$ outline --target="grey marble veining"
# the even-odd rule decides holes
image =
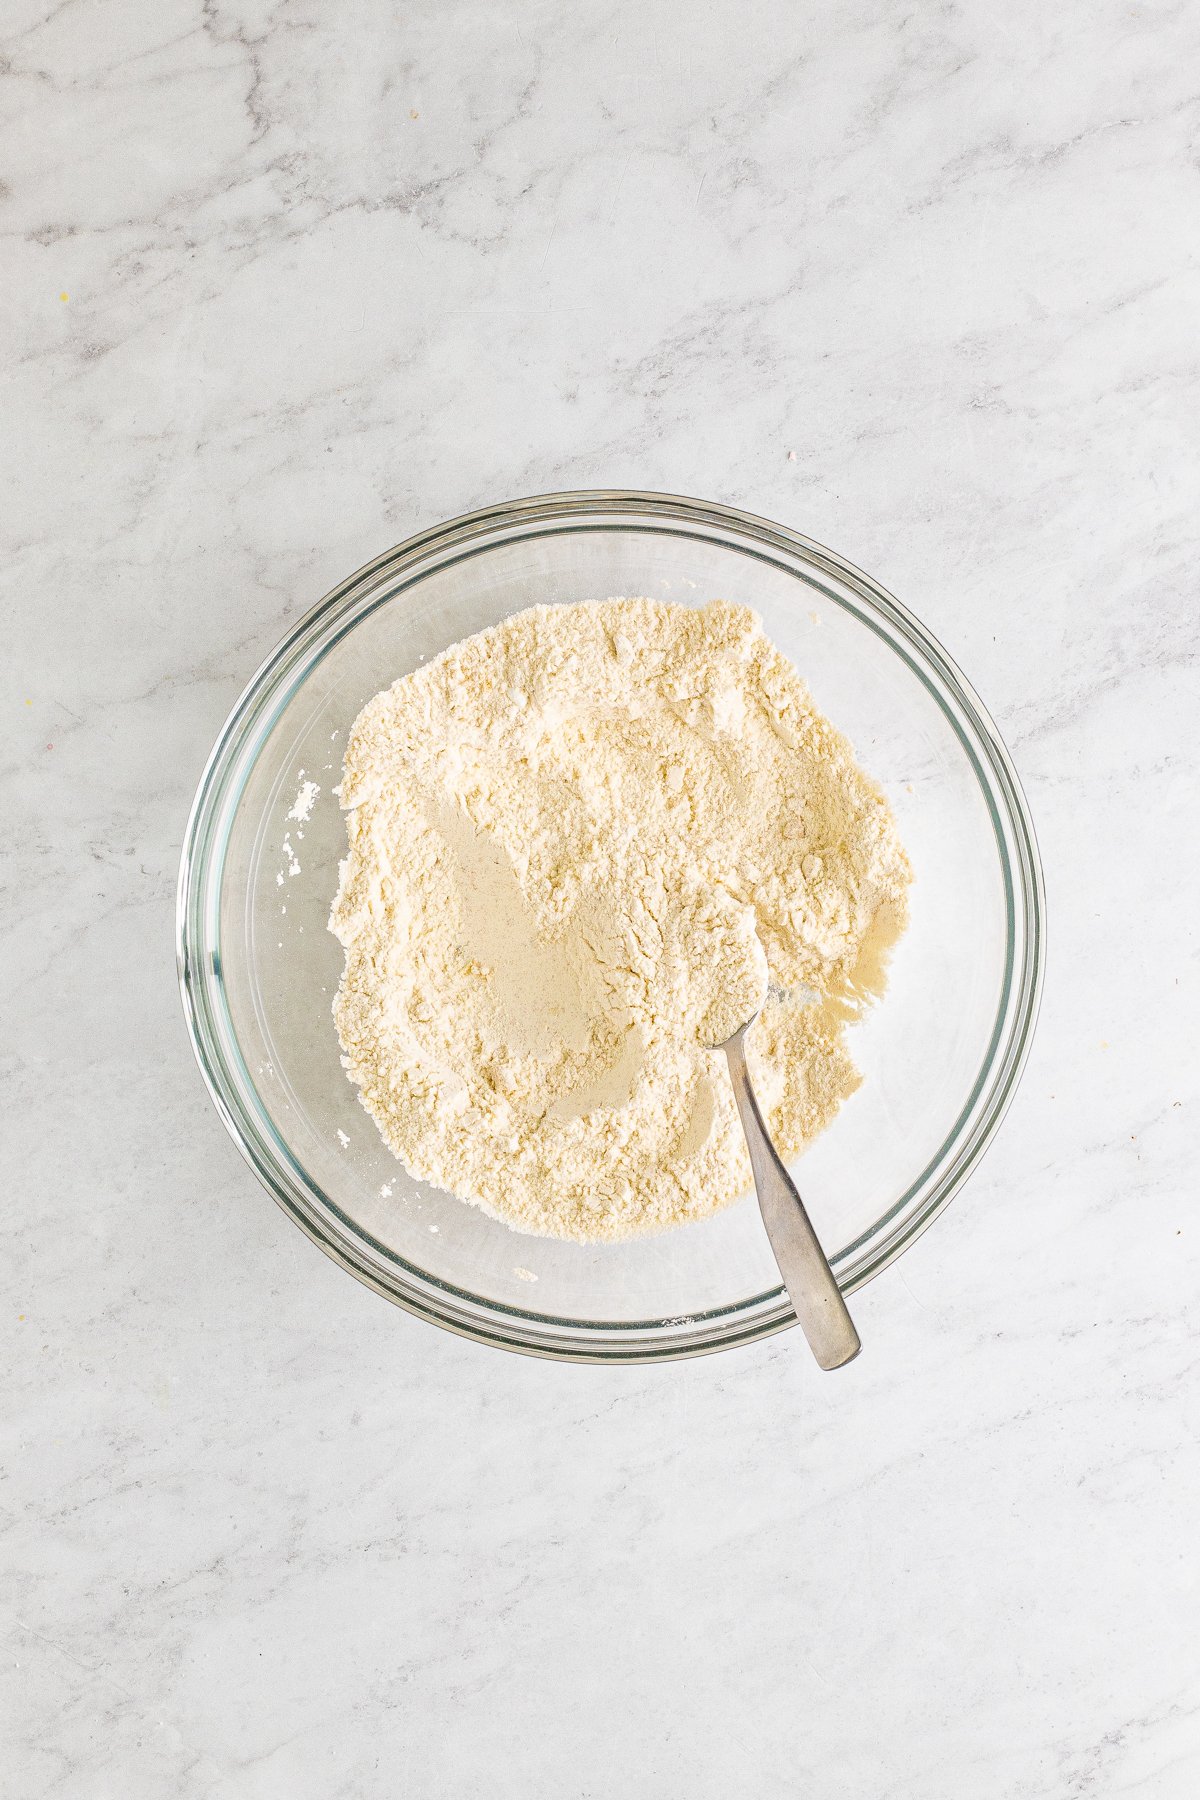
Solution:
[[[1199,13],[1187,4],[1005,5],[550,3],[9,0],[3,20],[0,234],[4,346],[3,1017],[5,1395],[0,1463],[0,1791],[17,1799],[225,1800],[783,1794],[858,1800],[1182,1800],[1200,1787],[1196,1149],[1197,424]],[[636,484],[727,499],[791,523],[867,567],[920,613],[973,677],[1016,754],[1042,836],[1051,911],[1050,971],[1039,1037],[1020,1096],[982,1170],[929,1235],[856,1303],[868,1354],[836,1378],[818,1379],[793,1339],[681,1367],[604,1372],[504,1358],[418,1325],[327,1264],[254,1186],[201,1089],[178,1012],[172,951],[173,884],[185,813],[208,747],[243,683],[290,622],[347,572],[420,526],[521,491]]]

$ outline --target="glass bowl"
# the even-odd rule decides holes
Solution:
[[[305,616],[260,669],[229,718],[204,772],[187,829],[178,890],[178,959],[185,1011],[199,1063],[222,1118],[264,1185],[316,1243],[362,1281],[415,1314],[486,1343],[551,1356],[610,1362],[682,1357],[753,1341],[795,1323],[751,1197],[702,1222],[624,1244],[585,1246],[517,1235],[480,1211],[413,1180],[385,1146],[342,1069],[331,1012],[343,951],[326,927],[346,834],[335,794],[347,730],[369,697],[452,643],[530,605],[643,594],[698,605],[716,596],[751,606],[889,797],[915,870],[911,925],[893,957],[887,995],[849,1035],[865,1083],[794,1170],[843,1289],[855,1290],[895,1259],[949,1202],[975,1166],[1010,1101],[1030,1044],[1040,987],[1044,904],[1039,861],[1027,807],[1005,748],[971,688],[939,645],[894,598],[835,554],[783,527],[720,505],[638,492],[581,492],[528,499],[486,509],[416,536],[352,576]],[[320,787],[307,817],[302,785]]]

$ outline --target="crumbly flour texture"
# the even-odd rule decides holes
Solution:
[[[882,953],[905,926],[910,869],[886,801],[750,611],[717,600],[699,609],[640,598],[530,609],[456,646],[377,696],[359,714],[348,744],[340,793],[350,840],[330,924],[347,954],[334,1012],[346,1069],[387,1143],[412,1173],[526,1232],[578,1240],[613,1240],[707,1216],[749,1189],[749,1166],[719,1043],[763,1002],[747,1043],[752,1072],[776,1145],[790,1155],[821,1131],[860,1082],[844,1038],[862,996],[881,985]]]

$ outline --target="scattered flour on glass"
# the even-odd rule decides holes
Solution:
[[[305,779],[305,772],[302,768],[299,773],[301,784],[292,807],[286,816],[300,825],[305,824],[310,817],[316,800],[321,792],[319,785],[310,779]]]
[[[539,1279],[536,1274],[527,1268],[520,1266],[514,1266],[513,1273],[520,1279],[527,1282],[535,1282]]]
[[[380,1195],[384,1198],[391,1198],[393,1191],[392,1183],[388,1182],[383,1184],[380,1189]]]
[[[339,795],[350,839],[330,923],[347,956],[334,1010],[346,1071],[390,1147],[412,1173],[526,1232],[581,1241],[615,1240],[705,1217],[749,1190],[750,1169],[723,1058],[713,1047],[761,1006],[747,1043],[754,1080],[776,1145],[791,1156],[823,1130],[859,1084],[845,1029],[883,985],[885,953],[905,927],[911,870],[886,799],[749,610],[718,600],[700,608],[644,598],[531,609],[450,649],[370,701],[350,732]]]
[[[339,1128],[336,1134],[340,1145],[343,1149],[348,1148],[350,1141],[349,1136]]]
[[[305,769],[300,769],[299,774],[299,787],[294,801],[286,816],[296,827],[297,840],[303,839],[304,833],[302,827],[308,821],[321,790],[318,784],[306,778]],[[276,873],[276,884],[282,887],[285,883],[285,876],[290,879],[299,875],[302,871],[297,852],[293,845],[290,831],[285,831],[282,845],[285,867]]]

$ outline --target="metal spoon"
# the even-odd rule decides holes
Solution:
[[[828,1371],[846,1364],[857,1355],[862,1345],[836,1280],[799,1195],[768,1134],[751,1086],[745,1052],[745,1035],[757,1016],[757,1010],[734,1034],[715,1047],[724,1050],[748,1150],[762,1218],[785,1287],[807,1341],[820,1367]]]

